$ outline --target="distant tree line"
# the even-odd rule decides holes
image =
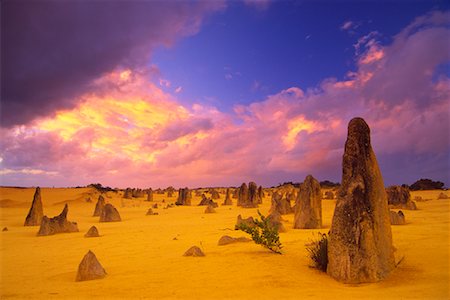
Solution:
[[[444,183],[439,181],[434,181],[430,179],[421,179],[409,186],[409,189],[413,191],[420,190],[426,190],[443,189],[444,187]]]

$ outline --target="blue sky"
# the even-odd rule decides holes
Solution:
[[[324,79],[334,77],[340,80],[345,79],[347,72],[355,70],[355,45],[360,38],[372,32],[377,32],[377,41],[382,44],[389,44],[394,36],[417,17],[435,9],[448,9],[449,5],[443,1],[275,1],[262,8],[256,8],[237,1],[230,3],[226,10],[214,14],[205,21],[199,33],[181,40],[171,47],[161,47],[156,50],[150,61],[160,69],[162,77],[170,81],[172,85],[166,90],[173,91],[179,87],[183,87],[177,97],[186,104],[197,102],[213,105],[225,111],[231,110],[234,104],[246,104],[264,100],[267,96],[296,85],[304,90],[315,87]],[[349,27],[344,29],[343,25],[348,22]]]

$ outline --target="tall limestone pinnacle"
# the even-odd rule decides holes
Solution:
[[[381,173],[374,153],[371,146],[369,125],[361,118],[353,118],[348,125],[348,134],[343,157],[343,171],[340,191],[338,195],[330,232],[328,244],[328,262],[327,273],[337,280],[346,283],[354,283],[375,282],[383,279],[395,268],[394,249],[392,243],[392,238],[387,197]]]
[[[40,187],[37,187],[34,195],[31,207],[24,223],[24,226],[36,226],[40,225],[43,217],[43,207],[41,197],[41,192]]]

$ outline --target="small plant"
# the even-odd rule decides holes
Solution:
[[[278,231],[278,227],[273,225],[270,221],[270,219],[264,216],[258,211],[258,215],[260,216],[261,220],[255,219],[253,222],[254,226],[249,225],[244,223],[239,224],[236,228],[250,234],[254,242],[263,246],[267,248],[273,252],[278,254],[282,254],[281,251],[282,246],[279,238]]]
[[[318,269],[326,273],[328,261],[328,238],[327,234],[323,234],[319,232],[317,235],[317,239],[311,240],[310,243],[305,245],[308,252],[308,255],[313,262],[313,267]]]

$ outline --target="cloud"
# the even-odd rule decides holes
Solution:
[[[232,113],[222,112],[212,105],[197,103],[190,107],[182,106],[174,96],[149,82],[145,73],[120,69],[105,75],[96,81],[95,92],[82,94],[75,109],[57,111],[56,116],[38,120],[30,124],[1,130],[0,155],[3,159],[1,166],[5,173],[2,178],[7,184],[28,183],[33,185],[51,182],[60,185],[79,185],[97,182],[112,186],[198,186],[237,185],[244,181],[254,180],[260,184],[271,185],[286,181],[300,181],[308,173],[320,179],[340,180],[341,163],[348,121],[355,116],[363,116],[371,127],[372,141],[386,184],[411,183],[421,177],[429,177],[449,183],[448,173],[450,80],[445,73],[436,73],[441,65],[450,62],[447,40],[450,36],[449,15],[436,12],[416,20],[393,38],[390,45],[379,44],[376,35],[363,39],[355,56],[356,70],[349,72],[345,79],[327,78],[317,86],[305,90],[293,86],[248,105],[236,105]],[[20,173],[25,169],[55,172],[51,179]]]
[[[340,28],[342,30],[348,30],[352,28],[354,24],[352,21],[347,21],[343,23]]]
[[[181,92],[182,91],[182,87],[180,86],[176,88],[174,92],[177,94]]]
[[[244,4],[257,9],[260,10],[266,10],[270,5],[271,0],[243,0]]]
[[[223,1],[202,1],[193,3],[165,1],[135,1],[131,2],[111,1],[30,1],[26,2],[6,1],[2,6],[1,14],[2,22],[2,36],[1,93],[2,97],[1,126],[8,127],[27,123],[39,117],[52,115],[56,110],[73,108],[82,95],[92,91],[91,83],[97,78],[118,68],[138,69],[147,64],[149,56],[156,46],[170,46],[180,37],[194,34],[198,31],[204,17],[224,7]]]

